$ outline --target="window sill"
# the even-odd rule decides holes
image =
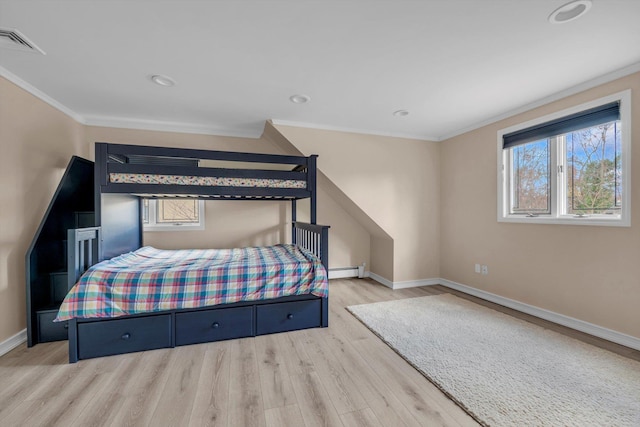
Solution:
[[[528,217],[523,215],[510,215],[508,216],[502,216],[498,217],[498,222],[511,223],[542,224],[575,225],[598,226],[623,227],[630,227],[631,225],[629,219],[624,219],[618,215],[607,217],[602,216],[580,217],[571,216],[555,217],[539,215],[541,216]]]
[[[143,226],[143,232],[156,232],[161,231],[159,232],[170,231],[200,231],[205,229],[204,225],[167,225],[163,226]]]

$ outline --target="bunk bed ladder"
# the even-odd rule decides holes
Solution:
[[[307,169],[308,176],[307,181],[308,189],[311,193],[310,198],[310,220],[311,224],[315,225],[317,217],[317,155],[311,155],[308,159],[309,163]]]

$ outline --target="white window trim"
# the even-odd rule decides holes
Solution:
[[[626,90],[602,98],[506,128],[497,132],[497,222],[540,224],[556,224],[631,227],[631,96],[631,90]],[[508,195],[509,187],[506,175],[510,170],[507,150],[503,150],[503,135],[603,105],[616,101],[620,101],[620,108],[622,163],[623,172],[622,179],[622,207],[620,215],[608,216],[610,215],[593,215],[583,218],[572,215],[559,215],[558,205],[557,182],[557,173],[551,173],[552,197],[552,204],[551,215],[543,214],[532,217],[510,214],[508,204],[509,199]],[[552,149],[552,168],[556,165],[555,156],[562,154]]]
[[[157,203],[157,199],[149,199],[149,224],[143,224],[143,232],[152,231],[190,231],[205,230],[205,215],[204,200],[198,200],[199,206],[199,223],[188,223],[160,224],[156,223]]]

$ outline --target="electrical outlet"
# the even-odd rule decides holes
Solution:
[[[479,273],[481,272],[481,268],[480,264],[475,264],[475,273]]]
[[[486,265],[482,265],[481,268],[481,272],[483,275],[487,275],[488,273],[488,266]]]

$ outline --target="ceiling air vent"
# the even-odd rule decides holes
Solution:
[[[45,56],[45,52],[37,46],[32,42],[25,36],[17,30],[14,29],[0,28],[0,48],[7,48],[19,50],[28,52],[39,53]]]

